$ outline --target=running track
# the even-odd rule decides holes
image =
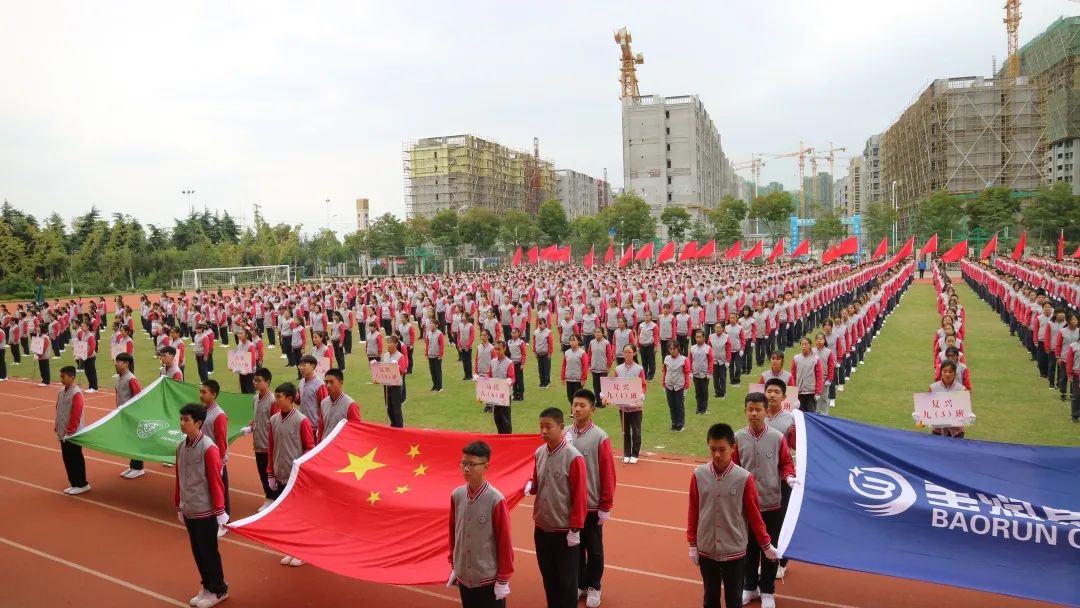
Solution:
[[[67,484],[51,423],[56,387],[40,388],[26,381],[13,380],[0,384],[0,496],[0,556],[3,605],[21,608],[64,606],[184,607],[198,589],[198,578],[185,534],[173,515],[173,471],[149,462],[143,478],[128,481],[119,477],[127,462],[117,457],[86,451],[88,476],[94,490],[74,498],[60,493]],[[653,456],[633,466],[618,463],[616,505],[607,528],[603,607],[680,607],[701,605],[700,582],[696,568],[687,560],[685,539],[686,491],[694,460]],[[221,549],[231,596],[224,606],[265,608],[339,605],[347,601],[386,606],[443,607],[456,605],[456,593],[444,587],[396,587],[351,580],[309,566],[289,568],[278,565],[278,552],[231,534],[222,539]],[[1050,605],[1007,597],[793,562],[785,581],[777,581],[778,606],[852,608],[947,606],[951,608]],[[509,604],[516,606],[543,606],[542,588],[532,550],[531,498],[512,513],[517,564]],[[231,450],[232,502],[237,518],[253,512],[263,499],[247,438],[238,440]],[[88,396],[87,424],[114,407],[111,391]]]

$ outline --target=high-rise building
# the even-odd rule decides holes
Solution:
[[[419,215],[429,217],[444,209],[459,210],[471,207],[487,209],[500,214],[513,209],[535,214],[541,202],[554,197],[556,188],[554,168],[551,162],[536,158],[536,154],[512,149],[472,134],[427,138],[407,144],[403,152],[406,207],[409,216]]]
[[[557,189],[557,198],[563,207],[568,219],[585,216],[593,216],[609,204],[612,198],[611,186],[603,180],[568,169],[555,170]]]
[[[861,156],[854,156],[849,160],[848,173],[848,190],[846,214],[849,216],[864,213],[862,172],[863,160]]]
[[[649,204],[652,215],[657,220],[665,206],[680,206],[689,211],[693,220],[706,221],[706,211],[713,209],[725,194],[738,194],[737,176],[731,163],[724,155],[720,135],[697,95],[666,97],[650,95],[622,99],[624,189],[641,197]],[[665,227],[658,222],[657,230],[663,234]]]
[[[828,172],[820,171],[816,177],[811,176],[803,178],[804,182],[803,188],[806,206],[808,214],[812,215],[811,211],[811,207],[816,204],[823,212],[831,212],[833,203],[832,184],[832,177]]]
[[[881,142],[883,133],[870,136],[866,141],[862,155],[862,201],[864,205],[883,201],[881,158]]]
[[[848,199],[850,195],[850,175],[836,179],[833,183],[832,196],[832,205],[831,210],[839,215],[847,215],[848,211]]]
[[[369,200],[366,198],[358,198],[355,203],[356,205],[356,223],[358,231],[363,231],[368,229],[369,221]]]

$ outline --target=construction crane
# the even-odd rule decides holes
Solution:
[[[623,27],[614,33],[614,39],[621,49],[621,62],[620,75],[621,92],[620,99],[628,97],[640,97],[639,89],[635,66],[645,63],[644,57],[642,53],[633,54],[631,46],[632,36],[627,28]]]
[[[1020,0],[1006,0],[1005,8],[1006,14],[1003,21],[1006,26],[1008,41],[1008,50],[1007,75],[1009,79],[1016,79],[1020,74],[1020,58],[1018,54],[1018,31],[1021,18],[1020,4]]]
[[[753,184],[754,188],[753,195],[756,199],[758,195],[761,168],[766,164],[762,154],[754,153],[750,161],[745,161],[733,164],[733,167],[736,171],[750,168],[753,179]]]
[[[798,150],[794,152],[772,155],[771,158],[775,159],[793,157],[798,157],[799,161],[799,206],[798,210],[800,218],[805,217],[805,200],[804,183],[805,161],[808,156],[812,157],[814,153],[814,148],[810,147],[804,147],[803,141],[800,141]]]
[[[818,174],[817,165],[818,160],[828,161],[829,165],[829,173],[830,179],[835,179],[835,152],[846,151],[846,147],[835,148],[830,141],[827,153],[819,155],[813,155],[811,158],[812,175],[811,198],[810,204],[816,201],[817,187],[816,182]],[[830,194],[832,190],[830,186]]]

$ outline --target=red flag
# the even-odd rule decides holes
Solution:
[[[588,254],[584,258],[582,262],[584,267],[589,268],[593,268],[593,263],[595,246],[592,246]]]
[[[632,244],[627,246],[625,250],[619,261],[619,268],[622,268],[630,264],[634,256],[634,252]]]
[[[1026,247],[1026,239],[1027,231],[1022,232],[1012,253],[1010,257],[1014,261],[1018,261],[1022,256]]]
[[[654,247],[652,242],[649,242],[639,250],[636,254],[634,258],[635,261],[639,261],[652,260]]]
[[[743,255],[743,260],[747,261],[763,256],[763,242],[759,239],[752,249],[750,249],[747,253]]]
[[[725,253],[725,259],[730,260],[739,258],[741,255],[741,241],[737,240]]]
[[[894,265],[905,258],[913,255],[914,247],[914,235],[908,239],[908,240],[896,255],[889,261],[889,266]]]
[[[1080,258],[1080,246],[1079,244],[1076,250],[1072,256],[1074,258]]]
[[[297,461],[298,466],[282,497],[264,511],[229,525],[236,533],[337,574],[375,582],[403,585],[444,583],[447,578],[449,545],[447,532],[448,496],[463,483],[458,462],[463,445],[482,438],[498,456],[485,470],[486,481],[501,491],[511,509],[522,500],[522,481],[531,475],[538,441],[536,435],[491,435],[410,428],[398,429],[373,424],[342,422],[316,447]]]
[[[992,253],[996,253],[997,243],[997,234],[994,234],[990,240],[987,244],[983,249],[980,255],[980,261],[988,258]]]
[[[571,263],[571,259],[572,253],[570,244],[566,246],[558,249],[557,260],[567,264]]]
[[[888,249],[888,237],[884,237],[877,247],[875,249],[872,256],[872,259],[876,259],[880,257],[884,257],[887,253]]]
[[[657,260],[657,264],[659,264],[669,260],[673,260],[675,256],[675,245],[674,241],[669,241],[669,243],[664,246],[659,253]]]
[[[697,245],[696,241],[690,241],[684,245],[677,260],[680,261],[685,261],[694,259],[697,251]]]
[[[968,251],[968,241],[964,240],[957,244],[940,257],[943,262],[949,263],[957,261],[966,256]]]
[[[559,260],[560,251],[557,245],[554,244],[544,248],[540,252],[540,258],[545,261],[549,261],[554,262]]]
[[[538,247],[534,245],[534,246],[529,249],[527,254],[529,263],[532,264],[537,264],[539,255],[538,252]]]
[[[707,244],[699,249],[696,253],[696,259],[708,259],[712,257],[715,253],[716,245],[715,240],[710,240]]]
[[[769,256],[768,260],[770,264],[775,262],[776,259],[782,254],[783,248],[783,240],[782,238],[778,240]]]
[[[520,265],[522,258],[522,247],[518,246],[513,256],[512,263],[512,267],[516,267]]]
[[[858,237],[852,236],[844,240],[835,247],[837,257],[844,255],[855,255],[858,251]]]
[[[790,257],[795,258],[809,255],[810,249],[810,240],[802,240],[793,252]]]
[[[938,246],[938,235],[935,233],[927,242],[924,246],[920,251],[920,257],[928,253],[932,253],[936,254]]]
[[[609,244],[604,257],[604,264],[609,264],[614,258],[614,249],[613,244]]]
[[[838,256],[837,247],[833,247],[829,249],[822,253],[821,263],[825,265],[832,263]]]
[[[1056,257],[1057,261],[1062,261],[1064,257],[1065,240],[1064,237],[1063,229],[1059,232],[1059,236],[1057,250],[1057,255]]]

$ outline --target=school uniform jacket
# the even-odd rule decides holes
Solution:
[[[533,509],[534,525],[544,532],[566,532],[572,529],[577,531],[584,526],[587,504],[587,475],[584,457],[566,438],[552,450],[547,444],[539,446],[534,455],[534,469],[531,480],[536,497]]]
[[[314,447],[315,443],[311,424],[309,419],[295,409],[286,412],[277,412],[270,419],[270,431],[268,435],[268,455],[267,474],[282,483],[287,482],[291,473],[292,463],[299,457]]]
[[[585,466],[587,485],[587,511],[602,511],[609,512],[613,506],[613,500],[616,483],[613,453],[609,436],[605,431],[591,422],[582,430],[573,425],[566,431],[566,438],[581,454],[585,461]]]
[[[759,507],[763,512],[779,510],[781,505],[781,485],[787,478],[796,475],[787,440],[782,433],[766,424],[760,432],[756,432],[749,427],[745,427],[735,433],[736,443],[732,458],[732,462],[748,470],[754,477],[758,494]]]
[[[762,548],[771,548],[771,540],[761,517],[755,480],[748,471],[732,462],[722,471],[718,471],[710,461],[697,467],[691,479],[689,494],[687,540],[690,546],[696,548],[699,555],[717,561],[731,561],[743,558],[746,554],[748,527]]]
[[[193,440],[185,439],[177,445],[175,457],[176,473],[174,488],[174,507],[188,519],[206,519],[224,513],[224,488],[221,475],[223,464],[214,441],[204,434],[200,432]]]
[[[449,562],[456,576],[455,582],[467,588],[475,588],[500,583],[507,583],[513,573],[513,552],[509,511],[502,493],[485,481],[474,493],[466,484],[458,487],[451,494],[449,518]]]
[[[58,392],[55,411],[54,428],[58,440],[63,441],[68,436],[78,431],[83,427],[84,405],[83,393],[78,385],[74,384],[70,387],[62,388]]]

